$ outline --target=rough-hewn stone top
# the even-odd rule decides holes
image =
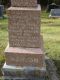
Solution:
[[[37,5],[37,0],[11,0],[11,5],[15,7],[36,7]]]

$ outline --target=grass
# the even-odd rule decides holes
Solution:
[[[8,37],[7,24],[7,19],[0,19],[0,76],[1,74],[1,68],[5,60],[4,52],[5,48],[7,45]]]
[[[58,70],[57,70],[60,76],[60,19],[59,18],[55,19],[51,19],[48,17],[48,13],[47,15],[44,11],[42,14],[42,22],[41,20],[42,24],[41,30],[42,29],[41,31],[44,39],[44,43],[45,51],[46,55],[47,55],[52,59],[53,59],[55,63]]]
[[[43,36],[44,42],[45,51],[46,55],[47,55],[52,59],[53,59],[57,67],[59,75],[60,73],[60,19],[59,18],[55,19],[52,19],[48,18],[48,16],[49,14],[44,11],[42,11],[42,13],[41,17],[42,15],[41,20],[41,32]],[[8,41],[8,33],[7,29],[8,21],[7,19],[1,19],[0,22],[0,65],[2,65],[5,59],[4,55],[4,51],[7,45]]]

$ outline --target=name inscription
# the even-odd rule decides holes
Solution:
[[[35,64],[39,63],[39,59],[38,58],[34,58],[24,57],[19,58],[21,59],[18,58],[14,59],[16,58],[11,58],[12,61],[16,61],[18,64],[18,62],[22,62],[23,64],[23,62],[26,63],[37,63]]]

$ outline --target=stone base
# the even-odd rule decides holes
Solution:
[[[30,67],[28,66],[33,67],[41,67],[39,68],[45,67],[45,55],[43,51],[39,48],[21,48],[11,47],[7,47],[6,51],[5,49],[5,53],[6,61],[7,65],[17,66],[21,66],[21,67],[25,66]]]
[[[38,67],[16,67],[16,66],[10,66],[8,65],[6,63],[4,64],[3,69],[2,68],[3,76],[5,76],[6,78],[15,78],[16,77],[16,78],[19,78],[20,76],[21,80],[30,80],[31,79],[31,80],[40,80],[41,79],[41,80],[45,80],[45,77],[46,77],[46,67],[43,67],[43,68],[38,68]],[[20,80],[20,79],[17,79]],[[22,78],[24,78],[22,79]],[[7,76],[7,77],[6,76]],[[15,79],[14,80],[15,80]]]
[[[8,78],[4,77],[3,80],[48,80],[48,79],[44,77],[40,78],[16,78],[6,77]]]

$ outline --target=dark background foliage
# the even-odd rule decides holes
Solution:
[[[55,3],[59,5],[60,4],[60,0],[37,0],[39,4],[42,4],[40,5],[45,6],[52,3]],[[9,7],[11,4],[11,0],[0,0],[0,4],[2,4],[6,7]]]

